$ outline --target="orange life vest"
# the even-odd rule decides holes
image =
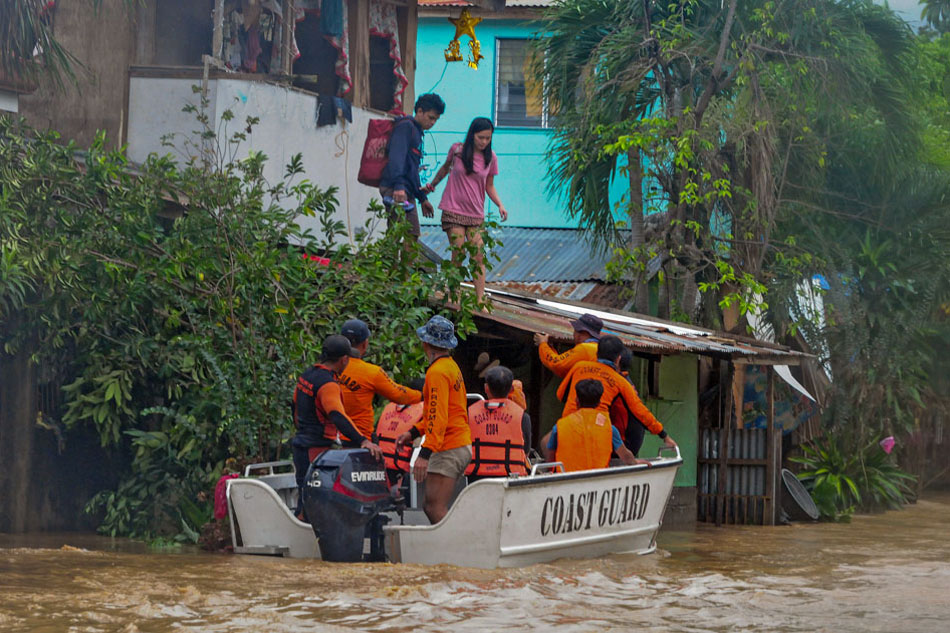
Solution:
[[[557,421],[557,437],[556,460],[562,462],[567,472],[604,468],[608,467],[612,448],[612,426],[607,415],[597,409],[583,408]]]
[[[507,398],[475,402],[468,410],[468,419],[471,432],[473,458],[465,472],[466,475],[485,476],[507,476],[511,474],[525,475],[527,462],[524,450],[524,440],[522,432],[522,420],[525,410]]]
[[[394,403],[389,403],[384,409],[379,419],[376,430],[377,439],[384,456],[386,468],[405,472],[409,472],[409,464],[412,448],[411,444],[405,445],[396,453],[395,442],[398,436],[414,427],[421,420],[424,409],[424,404],[420,402],[412,405],[401,405]]]

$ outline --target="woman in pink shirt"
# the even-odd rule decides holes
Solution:
[[[464,143],[455,143],[449,150],[446,161],[425,189],[430,192],[447,174],[449,178],[438,208],[442,210],[441,224],[448,237],[450,245],[460,246],[468,242],[477,248],[479,254],[475,256],[479,271],[474,283],[478,300],[483,300],[485,281],[482,229],[484,221],[484,207],[486,194],[498,206],[501,220],[505,221],[508,215],[494,185],[494,176],[498,174],[498,161],[491,148],[491,143],[494,127],[489,118],[477,117],[471,123]]]

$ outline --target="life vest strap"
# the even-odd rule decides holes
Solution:
[[[481,465],[503,465],[507,475],[511,475],[512,453],[516,454],[515,458],[518,464],[527,463],[522,445],[513,447],[511,440],[507,440],[504,442],[497,442],[485,441],[477,437],[473,442],[473,456],[470,474],[479,475]],[[481,452],[482,447],[499,448],[503,448],[505,452],[503,459],[494,459],[482,457]]]

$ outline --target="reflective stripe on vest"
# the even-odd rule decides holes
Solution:
[[[513,474],[525,475],[527,473],[521,424],[524,411],[521,407],[509,400],[490,400],[477,402],[469,407],[468,412],[469,424],[472,437],[472,460],[465,471],[465,475],[486,476],[505,476]]]
[[[609,464],[612,447],[612,426],[607,415],[595,409],[584,408],[557,421],[557,437],[556,460],[563,463],[566,472],[606,468]]]
[[[410,405],[398,405],[390,402],[385,408],[379,419],[376,430],[378,444],[383,452],[386,468],[405,472],[409,472],[409,463],[412,449],[411,445],[404,445],[397,454],[395,447],[395,441],[398,436],[414,427],[422,417],[425,405],[422,402]]]

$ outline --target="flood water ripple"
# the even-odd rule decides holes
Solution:
[[[485,571],[442,566],[370,564],[354,565],[202,553],[194,550],[160,553],[133,542],[79,534],[0,535],[0,631],[38,633],[207,631],[211,632],[370,631],[554,631],[568,633],[645,630],[683,632],[770,631],[781,632],[940,633],[950,630],[950,493],[932,494],[901,511],[855,518],[851,524],[798,524],[773,528],[700,526],[695,531],[662,533],[657,554],[647,556],[617,555],[594,560],[564,561],[518,569]]]

